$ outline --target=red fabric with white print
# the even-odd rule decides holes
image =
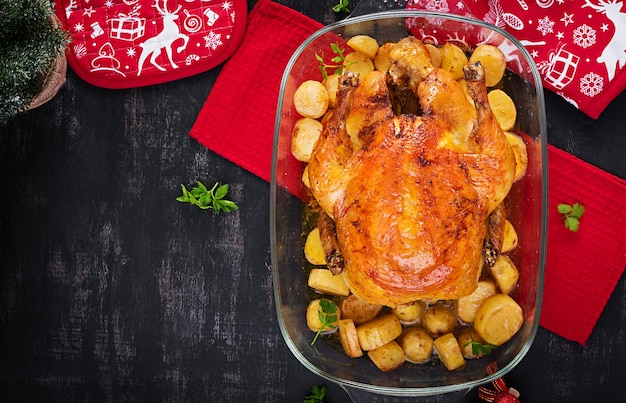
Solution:
[[[500,27],[521,41],[535,61],[546,88],[558,94],[592,118],[597,118],[609,103],[626,88],[626,9],[623,5],[623,0],[411,0],[405,8],[443,12],[473,17]],[[413,32],[418,38],[420,32]]]
[[[126,88],[150,85],[174,80],[203,72],[223,62],[234,52],[243,36],[247,19],[247,4],[245,0],[55,0],[55,13],[72,39],[67,52],[69,66],[82,78],[89,83],[106,88]]]

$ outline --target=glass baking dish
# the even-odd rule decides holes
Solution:
[[[416,11],[396,10],[350,18],[327,26],[316,32],[298,47],[287,65],[281,84],[275,124],[270,204],[271,250],[273,283],[278,322],[286,343],[297,359],[313,373],[346,387],[373,393],[400,396],[432,395],[469,389],[504,375],[520,362],[531,346],[538,326],[542,295],[546,240],[547,196],[547,149],[545,108],[541,80],[532,58],[520,43],[507,33],[481,21],[444,14]],[[292,104],[293,93],[300,83],[308,79],[320,79],[319,64],[315,57],[316,52],[329,49],[329,43],[363,33],[376,38],[380,44],[401,39],[416,32],[426,41],[437,42],[452,41],[471,47],[481,43],[497,44],[507,56],[507,72],[504,85],[516,103],[518,114],[515,130],[523,134],[527,144],[529,163],[525,176],[514,185],[507,199],[507,217],[519,232],[519,245],[511,257],[520,271],[520,281],[515,296],[524,313],[524,323],[521,329],[510,341],[494,350],[490,355],[477,360],[468,360],[464,368],[449,372],[441,365],[418,365],[406,364],[394,371],[386,373],[380,371],[366,358],[352,359],[322,340],[311,345],[313,334],[306,326],[305,312],[311,292],[307,285],[303,250],[307,227],[305,208],[309,196],[301,180],[303,164],[295,159],[290,153],[291,131],[298,116]],[[489,375],[485,367],[494,360],[500,370]]]

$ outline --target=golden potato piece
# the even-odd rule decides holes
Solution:
[[[498,47],[488,44],[484,44],[478,46],[472,53],[469,59],[469,63],[473,64],[480,61],[485,73],[485,83],[487,87],[494,87],[502,78],[506,69],[506,60],[504,54]]]
[[[328,101],[328,108],[335,108],[337,104],[337,94],[339,86],[340,75],[335,73],[330,75],[322,81],[322,83],[327,91],[329,103]]]
[[[304,162],[308,162],[310,158],[313,149],[320,136],[323,126],[319,121],[311,118],[302,118],[297,120],[292,131],[291,153],[298,160]]]
[[[477,311],[474,323],[474,328],[477,334],[487,343],[499,346],[511,339],[519,330],[523,323],[523,313],[521,308],[514,299],[505,294],[497,294],[486,299]]]
[[[515,265],[508,256],[501,254],[497,259],[495,263],[492,267],[489,267],[489,272],[494,279],[500,291],[505,294],[509,294],[515,287],[519,278],[519,273]]]
[[[456,81],[464,77],[463,67],[468,64],[468,58],[464,51],[457,45],[451,43],[447,43],[440,47],[439,49],[441,56],[441,62],[440,67],[450,73]]]
[[[349,71],[356,73],[363,77],[368,73],[374,70],[374,65],[372,60],[366,54],[359,52],[353,52],[345,56],[344,61],[344,68]]]
[[[316,119],[325,114],[329,104],[329,98],[325,87],[321,82],[313,80],[307,80],[301,84],[296,90],[293,97],[294,106],[297,112],[304,117]]]
[[[452,308],[446,305],[440,303],[436,303],[425,310],[422,319],[422,326],[426,329],[435,337],[453,331],[456,325],[456,315]]]
[[[404,352],[400,346],[396,341],[393,340],[388,343],[375,349],[368,351],[368,356],[372,361],[381,371],[386,372],[394,370],[401,366],[405,360],[405,356]]]
[[[376,317],[375,319],[357,326],[357,332],[361,348],[366,351],[370,351],[388,343],[398,337],[402,332],[402,326],[398,318],[392,314],[387,314]]]
[[[428,362],[431,358],[434,344],[432,336],[425,329],[418,327],[408,327],[403,330],[402,334],[398,337],[397,341],[404,351],[406,360],[412,363],[421,364]]]
[[[434,340],[434,347],[439,358],[447,370],[451,371],[459,368],[465,365],[465,361],[458,342],[453,333],[448,333],[441,336]]]
[[[337,296],[346,296],[351,292],[344,282],[343,275],[334,275],[327,269],[312,269],[309,275],[308,282],[308,286],[322,293]]]
[[[320,303],[320,299],[315,299],[309,303],[307,307],[306,314],[307,325],[310,330],[315,332],[320,331],[325,332],[334,330],[337,326],[338,322],[341,318],[340,308],[337,308],[336,313],[337,317],[337,321],[331,324],[328,324],[322,328],[323,324],[320,318],[320,312],[322,312]]]
[[[373,60],[378,52],[379,46],[377,40],[372,37],[365,35],[357,35],[352,37],[347,41],[347,45],[355,51],[359,52],[364,54]]]
[[[417,301],[413,302],[399,305],[392,309],[392,313],[396,315],[400,319],[401,323],[405,325],[418,323],[421,319],[423,309],[421,303]]]
[[[515,124],[517,112],[516,107],[510,96],[500,89],[494,89],[488,93],[488,100],[492,111],[504,132],[512,130]]]
[[[301,178],[304,185],[308,188],[310,188],[310,180],[308,172],[308,165],[306,165],[303,170],[302,176]]]
[[[353,358],[361,357],[364,354],[360,346],[356,329],[355,324],[352,319],[343,319],[338,322],[338,328],[340,339],[340,341],[345,353],[350,357]]]
[[[441,66],[441,59],[442,61],[441,53],[438,47],[437,47],[432,44],[424,44],[427,49],[430,55],[431,59],[431,63],[433,67],[437,68]]]
[[[501,252],[504,253],[508,252],[516,248],[518,244],[518,236],[513,225],[512,225],[510,221],[506,220],[505,223]]]
[[[461,330],[457,336],[457,340],[461,349],[464,358],[475,359],[483,357],[490,348],[490,346],[483,340],[480,337],[472,327],[466,327]],[[480,348],[474,348],[476,344]]]
[[[341,305],[344,316],[346,318],[352,319],[356,325],[358,325],[369,321],[373,319],[381,313],[384,306],[370,303],[352,294],[343,299]]]
[[[378,51],[374,59],[374,63],[375,69],[381,71],[386,72],[391,64],[391,59],[389,54],[391,49],[396,43],[388,42],[379,47]]]
[[[308,262],[314,265],[326,265],[325,254],[320,236],[319,230],[317,227],[310,231],[305,242],[304,250],[305,256]]]
[[[477,287],[474,292],[467,296],[459,298],[457,302],[457,317],[463,322],[468,323],[472,323],[474,320],[476,312],[484,300],[489,297],[496,294],[497,291],[495,283],[489,279],[478,281]]]
[[[514,181],[519,180],[525,173],[528,165],[528,161],[527,148],[525,143],[521,136],[511,132],[506,131],[505,135],[515,154],[516,166]]]

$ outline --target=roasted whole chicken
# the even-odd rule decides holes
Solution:
[[[487,218],[503,201],[511,188],[515,172],[515,156],[489,106],[483,68],[479,64],[466,66],[464,71],[467,91],[446,71],[432,66],[427,48],[417,38],[409,37],[397,43],[390,53],[392,64],[387,72],[375,71],[361,77],[344,73],[338,94],[338,104],[315,146],[308,167],[312,194],[333,225],[342,262],[344,279],[354,294],[369,302],[391,306],[424,299],[456,299],[469,294],[475,289],[481,270]],[[397,104],[400,93],[418,100],[419,111],[405,114]]]

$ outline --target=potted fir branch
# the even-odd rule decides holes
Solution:
[[[36,107],[52,98],[65,81],[66,65],[65,53],[68,37],[62,29],[58,20],[53,13],[51,0],[0,0],[0,126],[4,125],[11,118],[20,112]]]

